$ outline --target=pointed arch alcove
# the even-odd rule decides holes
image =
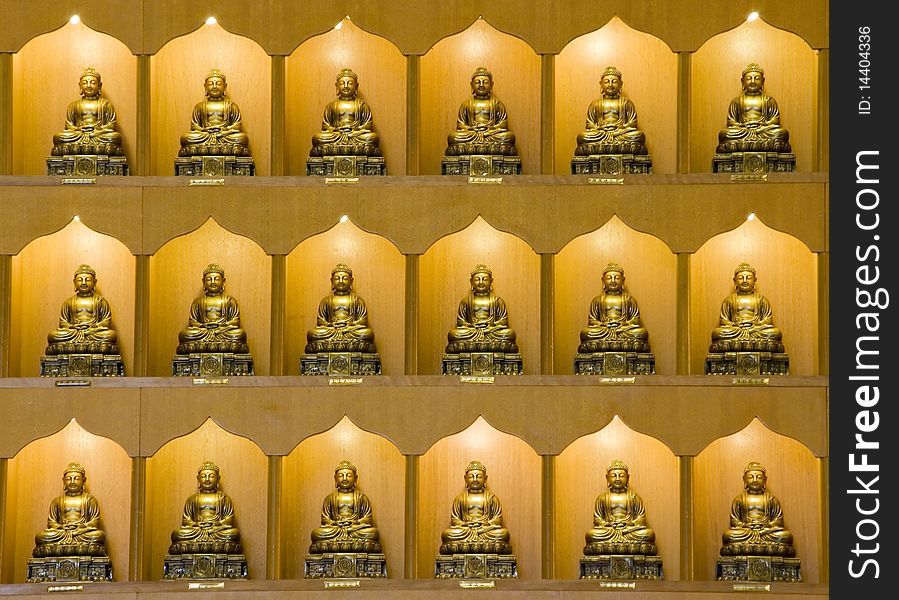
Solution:
[[[715,567],[722,540],[722,534],[728,526],[732,500],[743,491],[743,471],[750,461],[760,462],[766,469],[768,491],[779,499],[784,513],[784,526],[793,533],[796,556],[801,559],[802,581],[810,583],[821,583],[820,571],[826,548],[823,535],[824,522],[823,501],[824,469],[820,461],[800,442],[771,430],[759,419],[755,418],[736,433],[716,440],[698,454],[694,460],[693,494],[694,522],[694,579],[698,581],[716,580]]]
[[[171,533],[180,526],[186,500],[197,491],[197,475],[199,466],[206,461],[213,461],[220,469],[220,489],[231,498],[235,513],[235,525],[240,531],[243,550],[246,555],[250,579],[265,579],[266,566],[268,489],[267,458],[258,446],[248,439],[223,430],[213,419],[207,419],[201,426],[188,434],[169,441],[146,461],[146,491],[144,525],[144,556],[150,563],[151,580],[162,580],[164,558],[171,543]]]
[[[96,498],[100,506],[101,527],[106,534],[106,548],[113,566],[113,576],[116,581],[129,581],[129,541],[131,526],[131,460],[125,450],[114,441],[94,434],[84,428],[73,418],[66,426],[52,435],[34,440],[23,448],[7,462],[7,472],[4,522],[6,526],[3,543],[2,583],[24,583],[27,572],[27,559],[31,557],[35,542],[35,535],[47,528],[49,507],[53,499],[64,493],[62,478],[68,464],[75,461],[84,467],[86,477],[85,490]]]
[[[647,147],[653,162],[653,173],[675,173],[677,169],[677,103],[670,100],[677,97],[677,56],[662,40],[652,35],[633,29],[618,16],[614,16],[600,29],[580,36],[569,42],[555,58],[554,83],[555,144],[554,173],[558,175],[571,174],[570,163],[575,151],[578,134],[585,129],[586,114],[591,101],[603,97],[599,82],[606,67],[615,66],[622,74],[622,94],[634,102],[640,129],[645,133]]]
[[[517,557],[519,578],[525,580],[539,579],[541,572],[541,516],[541,459],[528,444],[518,438],[495,429],[482,417],[478,417],[470,426],[458,433],[439,440],[420,459],[420,469],[418,494],[418,537],[415,559],[418,578],[433,577],[435,560],[441,541],[441,532],[449,526],[454,498],[465,489],[464,477],[466,467],[473,459],[481,462],[487,469],[487,487],[501,502],[505,527],[509,530],[513,552]]]
[[[642,323],[649,333],[649,342],[656,361],[656,374],[675,375],[676,363],[676,308],[677,270],[676,257],[663,242],[654,236],[636,231],[614,215],[608,222],[598,229],[571,240],[554,258],[554,374],[572,374],[574,357],[579,343],[579,332],[586,326],[592,299],[602,293],[602,272],[609,263],[616,263],[625,270],[625,289],[638,303]]]
[[[175,238],[164,245],[150,258],[149,273],[149,355],[148,374],[155,376],[172,375],[171,362],[178,344],[178,333],[187,326],[191,304],[203,291],[202,283],[203,271],[209,263],[216,263],[225,269],[225,291],[240,303],[241,326],[246,332],[257,376],[269,374],[271,326],[271,259],[254,241],[224,229],[211,217],[198,228],[190,233]]]

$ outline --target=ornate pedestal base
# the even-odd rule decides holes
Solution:
[[[453,555],[437,555],[435,562],[435,578],[442,579],[460,578],[469,579],[495,579],[518,578],[516,556],[512,554],[505,555],[491,554],[455,554]]]
[[[362,553],[326,553],[319,555],[307,555],[304,564],[304,578],[356,578],[360,577],[375,578],[387,578],[386,558],[384,554]]]
[[[581,579],[628,580],[663,580],[662,558],[658,556],[630,555],[596,555],[594,556],[583,556],[580,560],[579,575]]]
[[[650,155],[619,154],[596,154],[585,156],[574,156],[571,161],[571,174],[596,174],[614,176],[626,174],[652,174],[652,160]]]
[[[624,352],[597,352],[593,353],[577,353],[574,360],[574,374],[611,375],[647,375],[654,374],[655,361],[653,353]]]
[[[442,361],[442,374],[447,375],[464,375],[481,376],[504,375],[520,375],[523,371],[523,363],[521,353],[471,352],[470,353],[444,354]]]
[[[251,354],[217,353],[192,353],[188,355],[177,355],[173,357],[172,366],[172,376],[237,376],[254,375],[253,360]]]
[[[387,175],[386,160],[381,156],[353,156],[331,155],[319,157],[308,157],[306,165],[306,174],[313,176],[342,177],[353,177],[369,175]]]
[[[796,156],[792,153],[785,153],[758,151],[751,152],[716,153],[713,158],[712,168],[714,173],[757,174],[762,174],[770,172],[792,172],[795,168]]]
[[[60,354],[56,355],[43,355],[40,360],[40,376],[45,377],[109,377],[124,376],[124,365],[121,355],[83,354]]]
[[[505,175],[518,175],[522,173],[521,160],[519,156],[495,155],[461,155],[457,156],[445,156],[442,161],[442,175],[451,175],[488,176]]]
[[[235,176],[255,176],[255,165],[253,157],[242,157],[219,155],[180,157],[174,159],[175,176],[212,177]]]
[[[705,374],[724,375],[754,376],[773,375],[789,375],[789,355],[785,353],[761,352],[726,352],[724,353],[709,353],[706,358]]]
[[[792,582],[801,582],[800,559],[772,556],[730,556],[728,557],[719,557],[717,561],[716,574],[718,580],[731,581],[754,581],[769,582],[773,581]]]
[[[113,581],[111,560],[107,557],[75,556],[68,557],[54,557],[30,558],[27,562],[27,582],[68,582],[91,581]]]
[[[189,554],[175,555],[167,554],[164,560],[163,580],[192,579],[247,579],[248,573],[246,557],[242,554]]]
[[[329,352],[313,354],[302,354],[300,361],[300,375],[333,375],[362,376],[379,375],[381,371],[381,363],[379,354],[375,353],[349,352]]]
[[[130,174],[126,156],[90,155],[66,155],[64,156],[49,156],[46,161],[48,175],[75,177],[86,177],[112,175],[126,176]]]

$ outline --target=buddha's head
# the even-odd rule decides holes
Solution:
[[[349,492],[355,490],[357,479],[357,469],[351,462],[344,460],[338,464],[334,474],[335,484],[336,488],[342,492]]]
[[[353,278],[353,274],[351,268],[342,263],[335,266],[331,273],[331,287],[333,292],[337,294],[347,294],[352,290]]]
[[[204,82],[204,86],[206,97],[210,99],[217,100],[224,97],[227,85],[226,78],[223,72],[216,68],[213,68],[206,76]]]
[[[613,66],[609,66],[603,72],[600,79],[600,83],[604,96],[614,98],[618,96],[622,83],[622,79],[621,72]]]
[[[755,290],[757,281],[756,270],[750,264],[743,262],[735,270],[733,279],[735,288],[739,293],[750,293]]]
[[[481,492],[486,488],[487,474],[486,468],[480,461],[472,461],[466,466],[465,477],[466,488],[471,492]]]
[[[622,460],[613,460],[607,468],[606,479],[608,488],[614,492],[622,492],[627,489],[629,480],[629,473],[627,465]]]
[[[471,274],[470,279],[471,290],[478,295],[486,295],[492,290],[493,277],[492,272],[486,265],[480,264],[475,267]]]
[[[624,275],[624,269],[615,263],[609,263],[603,271],[602,279],[604,292],[616,293],[620,292],[623,288],[625,276]]]
[[[493,77],[491,72],[484,67],[478,67],[474,72],[471,79],[471,88],[473,96],[479,99],[486,99],[492,96],[493,82]]]
[[[79,80],[80,95],[87,99],[94,99],[99,96],[102,85],[101,77],[98,71],[91,67],[87,67],[82,73]]]
[[[224,269],[215,263],[211,263],[204,270],[202,278],[204,290],[207,295],[217,295],[223,292],[225,281]]]
[[[219,467],[214,463],[210,461],[205,461],[198,469],[197,477],[198,489],[202,492],[213,492],[218,490],[220,479],[220,474]]]
[[[96,272],[89,265],[83,264],[75,270],[73,281],[75,291],[79,295],[88,296],[93,293],[96,285]]]
[[[66,495],[78,495],[82,494],[86,480],[86,471],[80,464],[72,462],[68,464],[63,474],[63,484]]]
[[[338,97],[345,100],[355,98],[358,88],[358,77],[350,68],[344,68],[338,73],[335,85]]]
[[[752,63],[743,70],[741,77],[741,84],[744,92],[750,94],[756,94],[761,93],[764,87],[764,70],[758,64]]]
[[[751,493],[762,493],[766,488],[766,483],[767,479],[765,467],[761,463],[753,461],[749,463],[744,470],[743,477],[744,488]]]

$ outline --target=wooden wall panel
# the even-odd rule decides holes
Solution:
[[[334,489],[334,471],[339,461],[348,460],[357,467],[357,487],[367,495],[371,503],[375,525],[379,530],[382,547],[387,559],[388,578],[403,579],[404,535],[405,460],[396,447],[384,438],[361,430],[346,417],[331,429],[303,441],[283,461],[281,516],[283,572],[286,579],[302,579],[304,574],[304,557],[308,554],[312,529],[321,525],[322,502]]]
[[[771,432],[760,420],[755,420],[740,432],[715,441],[699,454],[694,461],[694,572],[696,581],[714,580],[716,562],[722,542],[722,532],[728,527],[731,502],[743,489],[742,477],[744,468],[751,461],[761,462],[767,470],[767,489],[780,500],[784,513],[784,526],[793,533],[797,557],[801,559],[802,582],[821,583],[821,566],[818,561],[822,543],[821,530],[826,524],[821,523],[821,487],[819,463],[803,446],[794,440]]]
[[[507,110],[509,130],[516,135],[516,144],[521,161],[523,174],[540,174],[540,58],[530,47],[519,39],[496,30],[480,18],[463,32],[444,39],[433,46],[421,59],[421,114],[420,173],[426,175],[440,175],[441,161],[447,146],[447,135],[454,131],[460,105],[471,97],[470,80],[475,69],[484,65],[493,75],[493,95],[503,102]]]
[[[64,26],[50,33],[33,38],[17,53],[13,55],[13,175],[47,175],[46,161],[53,147],[53,135],[64,129],[68,104],[80,98],[79,80],[85,67],[93,67],[100,73],[102,85],[101,93],[111,102],[116,112],[118,132],[122,134],[124,150],[132,169],[137,158],[137,60],[121,42],[110,36],[93,30],[82,24]]]
[[[664,580],[679,581],[681,539],[679,522],[680,516],[678,462],[671,450],[657,440],[632,430],[617,416],[609,425],[599,432],[580,438],[563,451],[556,460],[554,529],[555,535],[555,577],[563,579],[577,579],[579,575],[578,565],[583,553],[586,532],[592,527],[595,501],[608,487],[605,477],[609,464],[614,460],[622,460],[629,468],[629,488],[638,493],[644,502],[647,526],[654,529],[659,556],[663,559]]]
[[[633,230],[615,216],[608,223],[596,231],[575,238],[555,257],[554,316],[554,374],[572,374],[574,357],[578,348],[580,331],[586,327],[592,298],[602,293],[602,273],[609,262],[615,262],[625,269],[625,289],[637,300],[643,325],[649,332],[649,343],[656,360],[656,374],[674,375],[676,368],[676,257],[659,239]]]
[[[75,293],[73,284],[74,272],[82,264],[89,264],[97,273],[96,293],[106,298],[109,303],[126,374],[132,374],[134,345],[135,261],[133,255],[116,239],[93,231],[80,222],[74,220],[61,230],[51,235],[37,238],[13,258],[11,345],[16,351],[11,353],[10,375],[17,377],[34,377],[40,375],[40,359],[47,347],[47,334],[59,327],[61,305]]]
[[[380,146],[386,161],[388,175],[404,175],[406,166],[406,59],[393,44],[383,38],[360,29],[349,18],[339,22],[340,26],[301,44],[287,59],[287,91],[286,114],[288,175],[305,175],[313,134],[322,129],[322,116],[326,105],[336,98],[335,83],[338,72],[344,68],[350,68],[357,74],[359,85],[357,96],[364,99],[371,108],[375,133],[379,134]]]
[[[750,263],[757,271],[757,291],[767,297],[771,304],[774,325],[781,329],[786,352],[790,355],[790,375],[816,375],[819,338],[818,322],[817,263],[815,256],[802,244],[790,236],[770,229],[758,218],[745,223],[731,232],[715,237],[704,245],[691,259],[691,374],[704,374],[704,362],[711,339],[711,330],[718,325],[722,301],[734,290],[733,279],[735,267],[744,261]]]
[[[622,94],[635,103],[639,126],[646,136],[648,151],[652,157],[654,173],[675,173],[677,153],[677,74],[677,57],[665,43],[656,37],[631,28],[616,16],[602,28],[572,40],[555,59],[555,150],[554,173],[559,174],[570,174],[570,162],[577,144],[577,135],[585,129],[587,109],[592,101],[603,96],[599,82],[606,67],[614,65],[622,74]]]
[[[174,175],[174,159],[178,156],[181,135],[190,130],[192,112],[195,104],[205,99],[204,80],[211,68],[218,68],[226,75],[226,94],[240,109],[243,129],[248,135],[250,148],[256,167],[256,175],[271,175],[271,60],[259,45],[250,39],[229,33],[217,25],[204,25],[187,35],[172,40],[151,57],[151,124],[150,175]]]
[[[220,469],[220,490],[229,495],[233,503],[235,514],[235,526],[241,531],[241,543],[247,560],[250,579],[264,579],[266,571],[267,523],[267,459],[256,445],[246,439],[226,432],[211,420],[207,420],[202,426],[190,434],[172,441],[147,460],[147,489],[144,538],[146,543],[144,558],[150,562],[151,580],[162,580],[164,558],[171,543],[171,532],[180,526],[185,502],[197,489],[196,476],[200,465],[207,460],[214,462]]]

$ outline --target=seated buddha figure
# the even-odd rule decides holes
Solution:
[[[95,270],[83,263],[76,269],[73,279],[75,294],[63,303],[60,313],[58,328],[48,333],[48,344],[46,355],[79,353],[86,354],[119,354],[116,331],[112,327],[112,314],[107,300],[96,292],[97,279]]]
[[[241,113],[238,105],[230,100],[226,94],[227,83],[225,75],[219,70],[214,68],[206,76],[204,83],[206,99],[196,104],[192,113],[190,130],[181,136],[179,156],[183,157],[209,155],[242,156],[250,156],[248,135],[242,131]]]
[[[771,151],[789,153],[791,149],[789,142],[789,132],[781,126],[778,104],[774,98],[764,93],[764,71],[759,65],[752,63],[743,70],[741,79],[742,93],[730,102],[727,119],[727,127],[719,132],[716,152],[723,153],[746,151]]]
[[[768,299],[756,291],[757,278],[755,269],[747,263],[741,263],[735,270],[733,278],[735,289],[722,303],[718,326],[712,330],[712,343],[708,352],[753,351],[784,352],[781,330],[774,326],[772,311]]]
[[[643,352],[649,352],[648,332],[642,325],[639,309],[636,301],[624,288],[625,277],[623,268],[615,263],[609,263],[602,274],[603,292],[592,300],[590,307],[587,327],[580,332],[580,345],[577,351],[583,353],[628,350]]]
[[[52,156],[79,155],[96,155],[119,156],[124,154],[121,134],[116,131],[116,112],[110,101],[101,95],[102,83],[100,73],[88,66],[82,73],[79,84],[81,98],[70,103],[67,109],[65,126],[64,130],[55,134],[53,140]]]
[[[493,95],[493,75],[484,67],[477,67],[471,79],[472,96],[459,107],[455,132],[448,134],[448,146],[445,152],[446,156],[476,154],[505,155],[514,156],[518,154],[515,144],[515,135],[509,130],[507,113],[504,104]]]
[[[784,518],[782,508],[778,499],[766,489],[767,479],[765,467],[757,462],[751,462],[745,467],[743,477],[744,491],[735,497],[732,503],[729,526],[722,534],[723,545],[720,551],[720,556],[750,555],[795,556],[792,533],[784,528]]]
[[[312,543],[309,550],[310,554],[321,554],[327,552],[356,552],[377,553],[381,552],[379,529],[374,525],[372,508],[369,499],[357,486],[357,468],[348,461],[341,461],[335,470],[334,477],[336,489],[327,496],[322,504],[321,525],[311,532]]]
[[[369,325],[367,309],[364,300],[353,291],[353,272],[346,264],[337,264],[331,272],[331,294],[322,299],[319,305],[316,326],[307,332],[307,342],[305,353],[334,352],[344,352],[351,351],[367,353],[375,353],[374,333]]]
[[[33,556],[37,558],[52,556],[106,556],[105,533],[100,527],[100,510],[98,500],[85,490],[85,484],[87,480],[85,469],[80,464],[72,462],[67,465],[62,477],[64,493],[51,502],[46,529],[36,534]]]
[[[457,315],[456,326],[449,331],[446,353],[450,354],[474,351],[518,353],[515,331],[510,328],[505,302],[493,292],[493,280],[492,271],[484,265],[477,265],[470,276],[471,291],[460,303]]]
[[[198,553],[241,554],[240,532],[234,525],[235,513],[231,498],[219,489],[221,480],[218,466],[207,460],[199,467],[197,475],[198,491],[190,496],[185,503],[180,527],[172,532],[169,553],[173,555]]]
[[[487,474],[486,467],[478,461],[472,461],[466,466],[465,477],[466,489],[454,499],[452,510],[450,527],[444,530],[441,535],[442,543],[439,550],[439,554],[485,553],[511,554],[510,534],[503,524],[502,509],[499,499],[486,488]]]
[[[338,97],[325,107],[320,131],[313,134],[310,156],[351,155],[380,156],[379,135],[373,131],[373,118],[369,105],[357,95],[358,87],[358,77],[352,70],[345,68],[338,73],[335,86]]]
[[[186,354],[204,352],[221,352],[248,353],[247,335],[240,325],[240,310],[237,300],[225,292],[225,278],[224,269],[216,264],[209,264],[204,271],[202,280],[205,293],[192,301],[187,328],[180,331],[177,354]]]
[[[636,492],[629,488],[629,471],[627,465],[619,460],[613,460],[608,467],[606,475],[608,490],[596,498],[593,525],[586,534],[585,555],[609,555],[619,554],[656,555],[655,532],[647,526],[645,508],[642,500]]]
[[[590,103],[587,111],[586,130],[578,134],[575,155],[628,153],[633,154],[647,154],[645,143],[645,135],[638,127],[636,108],[632,101],[621,93],[622,79],[620,70],[611,66],[606,68],[601,77],[602,97]]]

